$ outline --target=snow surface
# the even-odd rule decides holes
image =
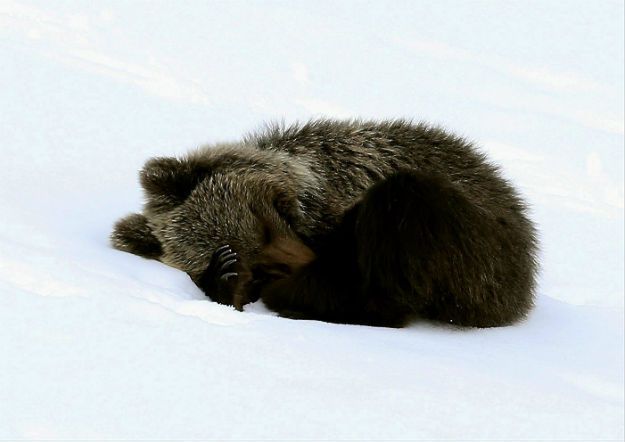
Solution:
[[[0,0],[0,154],[0,439],[529,439],[622,440],[624,436],[623,231],[623,2],[554,1],[493,2],[427,1],[405,2],[14,2]],[[279,319],[257,302],[242,313],[206,300],[185,274],[158,263],[110,249],[107,238],[114,221],[142,204],[136,172],[150,156],[179,154],[204,143],[237,138],[267,120],[300,120],[318,116],[408,117],[436,122],[478,141],[531,201],[542,240],[542,271],[536,308],[526,322],[502,329],[464,330],[423,322],[398,330]]]

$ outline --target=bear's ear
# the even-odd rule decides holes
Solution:
[[[139,174],[141,185],[145,189],[146,199],[146,209],[155,213],[165,212],[172,209],[183,202],[201,181],[211,174],[210,168],[191,158],[183,159],[164,157],[158,157],[149,160]]]

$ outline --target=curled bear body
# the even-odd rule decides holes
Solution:
[[[270,308],[287,317],[384,326],[401,326],[418,317],[466,326],[485,327],[507,325],[524,318],[532,306],[537,268],[537,236],[523,199],[473,144],[440,128],[403,121],[349,121],[317,120],[285,127],[272,125],[237,142],[207,146],[180,158],[155,158],[148,161],[139,176],[147,198],[142,213],[130,215],[116,223],[111,239],[115,248],[162,261],[186,272],[211,299],[239,308],[259,298]]]

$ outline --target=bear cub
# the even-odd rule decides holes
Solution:
[[[535,229],[527,214],[526,205],[512,186],[473,144],[440,128],[406,121],[315,120],[302,124],[269,126],[238,141],[204,147],[181,158],[162,157],[149,160],[139,175],[147,199],[142,213],[127,216],[116,223],[110,240],[115,248],[160,261],[185,271],[210,299],[242,309],[245,304],[261,299],[267,307],[285,317],[377,326],[400,327],[419,317],[473,328],[509,325],[525,317],[532,307],[537,269],[537,243]]]

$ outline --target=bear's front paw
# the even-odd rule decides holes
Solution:
[[[213,254],[209,265],[200,277],[197,283],[200,288],[213,300],[222,304],[233,305],[237,310],[241,311],[244,305],[250,302],[248,297],[249,285],[251,278],[251,273],[236,252],[234,252],[230,245],[224,245],[216,250]]]

